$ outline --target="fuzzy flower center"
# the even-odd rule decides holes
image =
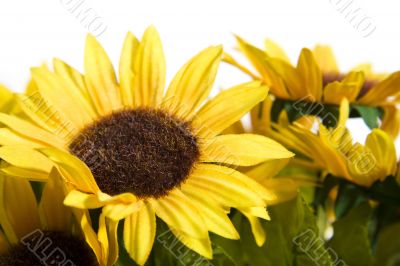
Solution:
[[[126,192],[130,192],[139,197],[146,198],[151,197],[156,198],[164,196],[185,181],[199,156],[199,151],[196,137],[192,134],[188,123],[180,120],[164,111],[144,108],[130,110],[124,110],[102,118],[82,131],[70,144],[70,151],[86,163],[92,172],[101,190],[106,193],[114,195]]]
[[[98,262],[94,253],[84,240],[72,235],[63,232],[47,231],[43,231],[37,230],[22,238],[19,244],[11,247],[6,254],[0,255],[0,266],[28,266],[59,265],[92,266],[99,266]]]

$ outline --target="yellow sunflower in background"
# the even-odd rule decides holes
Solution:
[[[171,230],[185,245],[208,258],[212,257],[209,231],[227,238],[238,239],[238,234],[227,215],[231,206],[267,218],[265,206],[276,199],[276,195],[245,175],[235,170],[233,166],[250,166],[277,159],[289,158],[294,155],[272,139],[252,134],[220,134],[267,96],[268,88],[257,82],[246,83],[226,90],[204,103],[210,92],[222,56],[222,48],[218,46],[207,48],[189,61],[175,76],[164,94],[165,76],[165,61],[159,36],[154,27],[149,27],[140,41],[129,32],[126,38],[121,56],[118,81],[108,56],[95,38],[89,35],[86,43],[84,76],[58,59],[54,60],[54,73],[45,67],[33,68],[32,73],[33,79],[26,94],[19,97],[20,107],[29,119],[22,119],[6,114],[0,114],[0,123],[7,132],[6,136],[0,136],[0,143],[9,148],[0,155],[4,161],[0,167],[2,172],[13,176],[45,181],[54,163],[62,175],[68,195],[64,201],[66,205],[81,209],[102,208],[102,216],[112,221],[124,220],[123,241],[130,256],[141,266],[145,263],[153,246],[156,230],[156,216],[166,222]],[[100,223],[100,231],[104,232],[104,224]],[[108,232],[110,237],[115,234]]]
[[[286,147],[302,157],[306,164],[311,165],[337,177],[344,178],[360,186],[369,187],[376,181],[382,181],[389,176],[395,176],[397,165],[397,159],[395,146],[393,141],[387,133],[380,129],[373,129],[371,133],[367,137],[365,145],[354,143],[350,134],[346,128],[346,123],[349,113],[349,104],[347,100],[343,98],[340,108],[340,116],[336,127],[328,129],[320,122],[318,124],[318,132],[314,132],[298,123],[285,127],[276,124],[272,125],[274,130],[270,132],[274,139],[281,142]]]
[[[295,157],[271,160],[249,167],[241,167],[239,170],[254,180],[266,189],[272,192],[276,195],[275,199],[268,202],[269,206],[285,202],[295,198],[298,194],[300,187],[315,186],[316,182],[316,176],[305,175],[303,171],[291,171],[294,169],[285,172],[281,170],[287,169],[300,163],[300,166],[305,166],[302,160],[298,161]],[[272,130],[271,126],[270,115],[271,100],[268,96],[262,103],[262,108],[253,108],[251,111],[251,126],[247,131],[254,134],[263,134],[267,136],[272,136],[268,133]],[[267,234],[260,222],[260,218],[266,220],[270,220],[268,216],[255,212],[253,207],[252,211],[238,209],[248,220],[257,245],[262,246],[266,240]],[[225,134],[243,134],[247,132],[241,121],[238,121],[224,131]],[[306,118],[313,119],[310,117],[304,117],[296,121],[305,125],[309,123]],[[288,120],[286,124],[281,117],[280,122],[281,125],[288,125]]]
[[[225,56],[225,61],[239,68],[256,80],[260,80],[270,87],[270,91],[276,98],[284,100],[318,102],[329,104],[339,105],[343,98],[347,98],[351,104],[366,106],[379,107],[384,110],[381,128],[390,134],[394,139],[398,135],[400,128],[400,111],[396,108],[396,104],[400,103],[400,72],[395,72],[389,75],[373,73],[371,65],[367,64],[360,65],[345,73],[340,71],[337,65],[335,57],[330,47],[318,45],[313,51],[306,48],[302,49],[296,66],[292,65],[284,50],[271,40],[266,40],[264,51],[250,44],[241,38],[237,37],[239,49],[247,58],[257,72],[257,75],[228,55]]]
[[[57,171],[53,171],[49,180],[44,186],[40,194],[35,193],[33,188],[28,180],[0,175],[0,224],[1,228],[0,243],[0,265],[26,266],[55,265],[71,265],[82,266],[113,265],[113,263],[105,263],[100,259],[106,259],[100,249],[96,250],[91,248],[85,240],[85,234],[82,230],[78,221],[74,219],[73,212],[63,204],[64,196],[61,185],[57,183],[61,180],[58,176]],[[105,242],[96,244],[102,245],[112,253],[115,248],[108,245],[107,239],[103,238]],[[84,213],[80,209],[76,213]],[[87,225],[84,231],[88,231]]]

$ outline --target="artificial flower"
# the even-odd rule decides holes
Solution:
[[[206,258],[212,258],[212,252],[209,231],[227,238],[238,239],[239,235],[227,215],[230,208],[258,208],[259,216],[265,217],[267,202],[275,200],[276,195],[245,175],[235,170],[233,166],[253,166],[269,160],[289,158],[294,155],[276,142],[263,136],[252,134],[220,134],[267,96],[268,88],[257,82],[242,84],[226,90],[210,100],[206,101],[215,78],[222,53],[221,46],[209,47],[187,62],[173,79],[165,93],[165,61],[160,39],[155,29],[151,26],[140,41],[132,34],[128,33],[122,51],[119,68],[119,81],[106,53],[93,36],[87,38],[85,54],[85,74],[80,73],[60,60],[54,60],[54,73],[46,67],[32,68],[33,83],[29,86],[28,93],[19,97],[20,107],[29,120],[6,114],[0,114],[0,122],[8,135],[0,138],[0,143],[11,148],[0,155],[5,162],[1,167],[1,171],[10,175],[45,181],[51,168],[55,165],[62,175],[68,194],[63,202],[68,206],[84,210],[102,208],[102,216],[114,221],[123,220],[123,242],[130,256],[140,265],[145,264],[153,245],[156,231],[156,216],[163,220],[180,241]],[[104,229],[100,223],[100,232]]]

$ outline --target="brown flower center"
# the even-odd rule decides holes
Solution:
[[[199,151],[196,137],[191,132],[189,124],[163,111],[143,108],[131,110],[124,110],[105,117],[82,131],[70,144],[70,151],[86,163],[91,170],[101,190],[106,193],[114,195],[126,192],[130,192],[141,198],[152,197],[157,198],[163,196],[186,180],[199,156]]]
[[[14,246],[5,254],[0,257],[0,266],[26,266],[61,265],[92,266],[98,266],[99,264],[94,253],[84,240],[66,233],[61,232],[37,230],[22,238],[20,244]]]

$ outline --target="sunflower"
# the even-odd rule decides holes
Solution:
[[[225,61],[237,67],[249,75],[255,80],[260,80],[269,86],[272,94],[278,99],[289,101],[317,102],[330,105],[340,105],[341,100],[346,97],[352,105],[378,107],[383,110],[383,115],[381,128],[390,134],[394,139],[398,135],[400,128],[400,111],[395,107],[400,101],[400,72],[395,72],[389,75],[380,73],[373,73],[371,64],[363,64],[355,67],[347,73],[340,71],[337,65],[335,57],[330,47],[319,45],[312,51],[306,48],[302,49],[296,66],[292,65],[284,50],[271,40],[265,40],[265,51],[250,44],[241,38],[237,37],[239,49],[247,58],[258,73],[254,73],[233,58],[229,55],[225,55]]]
[[[395,146],[393,141],[387,133],[380,129],[373,129],[367,138],[364,146],[359,143],[353,143],[351,135],[345,126],[349,113],[349,102],[344,98],[341,103],[339,120],[336,127],[332,128],[327,128],[318,120],[318,132],[314,132],[308,128],[298,123],[285,127],[275,124],[272,126],[274,130],[271,133],[275,139],[281,142],[284,146],[293,151],[304,160],[304,165],[310,165],[334,176],[346,179],[360,186],[369,187],[376,181],[383,181],[389,176],[395,176],[397,159]]]
[[[273,140],[255,134],[220,134],[267,96],[268,88],[257,82],[242,84],[226,90],[204,103],[210,92],[221,58],[222,50],[220,46],[209,47],[194,57],[176,74],[165,93],[165,61],[159,36],[154,27],[149,27],[140,41],[129,32],[124,43],[120,61],[118,82],[107,54],[93,36],[87,36],[85,55],[84,75],[58,59],[54,59],[54,73],[45,67],[34,68],[32,72],[33,80],[28,89],[29,93],[19,97],[20,106],[29,120],[0,113],[0,122],[8,132],[8,136],[0,139],[0,143],[13,147],[1,155],[5,162],[1,167],[1,171],[10,175],[44,181],[54,164],[62,175],[68,194],[63,202],[68,206],[83,210],[102,208],[102,215],[113,221],[123,220],[123,242],[130,256],[140,265],[145,264],[153,245],[156,232],[156,216],[166,222],[174,235],[187,246],[207,258],[212,258],[212,253],[209,231],[230,239],[239,239],[238,234],[227,215],[231,207],[256,212],[258,216],[267,217],[266,203],[275,199],[275,195],[250,178],[235,170],[235,166],[252,166],[266,161],[293,157],[292,153]]]
[[[54,170],[50,175],[49,181],[42,187],[37,183],[34,187],[28,180],[0,175],[0,224],[1,228],[0,235],[0,265],[8,265],[21,266],[30,265],[34,266],[45,265],[73,265],[82,266],[113,265],[113,263],[104,263],[105,258],[100,249],[92,249],[84,239],[88,236],[88,226],[84,232],[80,226],[85,223],[83,217],[87,217],[84,211],[80,210],[73,211],[63,204],[63,195],[62,186],[57,182],[61,181],[58,173]],[[97,245],[109,249],[111,254],[114,250],[108,243],[108,239],[102,237],[103,243],[97,241]],[[78,216],[82,218],[77,220]]]
[[[246,167],[241,167],[239,170],[254,180],[266,189],[275,195],[275,199],[268,201],[269,206],[282,203],[291,200],[297,196],[301,187],[311,186],[315,186],[315,175],[305,174],[304,171],[298,171],[298,167],[296,168],[298,161],[296,158],[284,158],[282,159],[276,159],[261,163],[257,165]],[[275,135],[269,133],[271,129],[270,113],[271,101],[269,96],[262,102],[262,108],[253,108],[251,112],[251,126],[248,130],[254,134],[264,134],[272,137]],[[259,219],[270,220],[270,216],[261,215],[253,210],[251,211],[238,209],[248,220],[257,245],[261,247],[265,243],[267,235]],[[222,133],[227,133],[242,134],[246,132],[244,125],[239,120]],[[305,116],[301,119],[297,120],[297,123],[308,122]],[[281,126],[286,125],[281,118]]]

